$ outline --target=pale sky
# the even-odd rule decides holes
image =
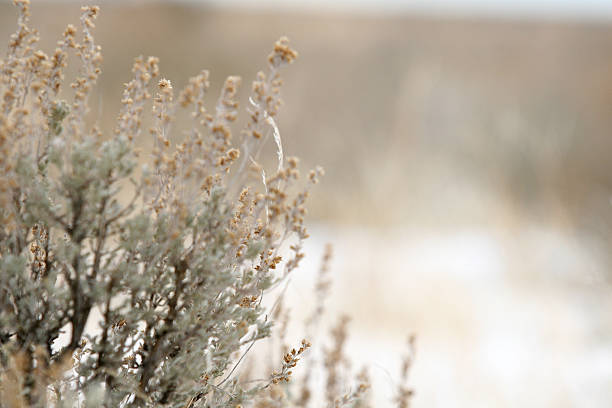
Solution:
[[[254,9],[283,8],[281,9],[348,11],[352,12],[381,13],[414,12],[440,14],[495,15],[499,16],[520,17],[579,18],[612,19],[612,0],[177,0],[185,2],[205,3],[223,6],[245,7]]]

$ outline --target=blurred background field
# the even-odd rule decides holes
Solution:
[[[418,354],[412,375],[416,407],[595,407],[612,405],[612,303],[610,243],[612,229],[612,17],[591,12],[589,18],[571,15],[455,14],[399,11],[372,13],[347,7],[332,10],[244,7],[238,2],[208,4],[104,1],[95,34],[106,58],[92,116],[100,115],[99,126],[110,133],[117,113],[123,83],[129,80],[132,59],[139,54],[160,56],[162,72],[179,89],[204,67],[211,70],[210,108],[226,75],[238,74],[243,78],[242,104],[275,39],[286,34],[300,53],[299,61],[284,72],[283,107],[278,121],[286,154],[300,156],[304,170],[320,163],[328,174],[311,196],[309,222],[312,234],[304,267],[294,276],[290,297],[297,322],[310,311],[310,291],[325,241],[334,244],[333,289],[326,326],[342,311],[352,315],[350,349],[359,363],[369,363],[377,387],[376,406],[387,406],[407,333],[417,333]],[[67,23],[78,22],[78,3],[47,1],[33,4],[33,24],[40,29],[43,46],[50,51]],[[8,1],[0,1],[0,39],[15,30],[15,12]]]

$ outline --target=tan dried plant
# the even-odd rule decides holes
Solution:
[[[92,36],[99,7],[83,7],[79,28],[69,25],[50,55],[37,48],[38,34],[29,24],[29,0],[14,0],[18,13],[18,30],[11,36],[5,58],[0,63],[0,407],[187,407],[308,406],[308,402],[292,391],[295,366],[306,355],[311,343],[304,339],[298,348],[290,350],[263,379],[248,380],[241,377],[242,363],[254,344],[271,336],[274,317],[264,301],[289,275],[303,259],[302,241],[309,236],[304,225],[305,203],[312,185],[316,184],[323,170],[314,168],[301,183],[298,159],[285,156],[276,119],[280,108],[281,70],[298,57],[285,37],[277,41],[267,61],[267,70],[257,74],[247,106],[248,118],[239,137],[234,136],[239,109],[238,90],[242,80],[229,76],[213,108],[206,108],[205,96],[209,87],[208,71],[200,71],[176,96],[172,81],[161,77],[157,57],[136,57],[132,70],[133,77],[125,86],[114,132],[107,136],[91,123],[89,101],[102,70],[102,52]],[[332,406],[355,404],[368,387],[365,373],[352,394],[333,396],[340,388],[334,359],[341,353],[344,325],[335,331],[336,347],[328,357],[329,383],[326,396]],[[269,138],[279,158],[269,176],[258,160]],[[189,110],[192,122],[189,131],[178,135],[172,128],[178,110]],[[66,90],[64,75],[69,53],[74,53],[80,62],[78,73]],[[148,139],[154,143],[150,157],[143,158],[137,145]],[[328,288],[326,273],[319,285],[319,298]],[[290,251],[282,252],[282,245],[291,240]]]

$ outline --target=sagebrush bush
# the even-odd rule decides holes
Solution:
[[[176,99],[170,80],[160,78],[157,58],[135,58],[132,80],[126,84],[114,134],[105,135],[88,120],[88,101],[101,70],[102,55],[92,35],[98,7],[83,7],[79,30],[69,25],[52,56],[36,49],[37,32],[28,26],[28,0],[14,0],[19,12],[18,31],[11,37],[6,57],[0,65],[0,407],[159,407],[308,406],[313,400],[307,371],[292,393],[289,381],[295,366],[311,345],[306,339],[275,363],[278,368],[260,380],[249,377],[240,364],[255,342],[270,337],[277,310],[268,310],[261,300],[296,268],[303,256],[301,242],[308,236],[303,224],[309,186],[316,183],[322,171],[315,168],[301,185],[297,158],[285,158],[275,120],[280,104],[280,69],[298,57],[285,38],[278,41],[268,59],[268,71],[257,74],[249,101],[248,120],[236,145],[230,128],[237,117],[239,77],[228,77],[213,111],[207,111],[203,100],[209,84],[207,70],[192,78]],[[345,321],[334,331],[335,347],[325,352],[327,386],[320,399],[330,406],[364,406],[368,381],[364,372],[354,387],[338,385],[344,380],[336,368],[342,358]],[[274,140],[279,163],[269,177],[257,160],[267,138]],[[193,121],[190,132],[171,136],[171,125],[177,109],[190,110]],[[79,72],[67,91],[62,89],[68,52],[74,52],[80,60]],[[146,137],[155,141],[149,160],[135,145]],[[153,127],[143,130],[151,104]],[[324,293],[327,286],[323,272],[317,291]],[[319,305],[310,324],[322,311],[322,298],[318,298]],[[281,252],[281,244],[291,242],[290,250]],[[70,102],[59,97],[72,94]]]

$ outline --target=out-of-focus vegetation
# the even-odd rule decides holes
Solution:
[[[302,51],[303,62],[288,78],[287,95],[293,102],[281,120],[287,150],[304,152],[307,164],[321,163],[329,172],[324,185],[335,194],[322,194],[313,209],[315,216],[327,220],[370,223],[374,225],[422,222],[434,224],[512,222],[530,217],[607,237],[612,229],[612,214],[608,200],[612,186],[612,160],[608,160],[612,142],[612,26],[600,24],[500,20],[434,19],[410,17],[373,18],[339,15],[261,14],[166,5],[144,7],[109,4],[104,6],[104,25],[98,28],[98,38],[106,56],[101,91],[95,101],[104,118],[115,118],[122,83],[128,80],[126,74],[135,55],[160,55],[163,70],[181,85],[202,66],[216,66],[214,84],[229,74],[251,70],[249,63],[281,33],[288,34]],[[46,39],[55,38],[67,22],[78,16],[71,4],[39,4],[32,18]],[[0,34],[6,37],[13,27],[14,12],[4,3],[0,5]]]

